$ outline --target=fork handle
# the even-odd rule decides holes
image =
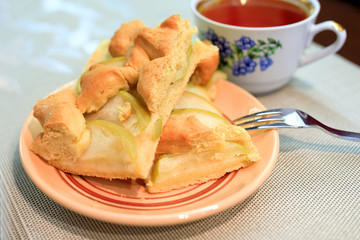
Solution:
[[[329,127],[319,122],[318,123],[317,125],[311,125],[314,127],[318,127],[318,128],[327,132],[336,137],[343,139],[352,141],[356,141],[360,142],[360,133],[353,132],[336,129]]]

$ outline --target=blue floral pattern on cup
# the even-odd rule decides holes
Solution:
[[[237,76],[249,74],[254,72],[259,65],[260,70],[263,71],[267,70],[273,63],[273,59],[269,57],[274,54],[278,48],[282,48],[282,44],[278,41],[274,39],[268,37],[266,41],[262,40],[255,41],[247,36],[242,36],[233,43],[232,44],[222,36],[218,36],[211,28],[208,31],[201,34],[201,39],[210,41],[219,48],[220,56],[220,62],[219,67],[229,67],[232,71],[233,75]]]

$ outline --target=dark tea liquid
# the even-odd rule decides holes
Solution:
[[[218,1],[208,1],[201,2],[198,6],[198,11],[206,17],[217,22],[235,26],[250,27],[270,27],[286,25],[298,22],[308,17],[308,13],[303,9],[298,6],[292,4],[281,0],[222,0]]]

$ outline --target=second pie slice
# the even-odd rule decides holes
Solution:
[[[110,41],[104,41],[90,58],[89,62],[74,91],[67,89],[39,101],[34,108],[34,115],[40,122],[44,130],[36,139],[31,146],[31,150],[46,160],[52,165],[64,171],[74,174],[107,178],[131,179],[146,179],[153,164],[156,149],[164,126],[167,121],[172,110],[180,98],[190,78],[199,62],[216,54],[219,50],[214,46],[207,45],[199,41],[193,43],[192,39],[197,30],[178,15],[173,15],[167,19],[155,28],[147,27],[139,21],[133,21],[122,25]]]

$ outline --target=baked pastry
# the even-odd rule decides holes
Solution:
[[[216,90],[215,83],[218,78],[224,78],[223,74],[216,70],[219,59],[218,48],[208,43],[198,40],[192,41],[193,35],[197,30],[178,15],[173,15],[155,28],[146,27],[140,20],[122,24],[111,39],[102,41],[89,59],[83,73],[72,89],[66,89],[38,101],[34,108],[34,115],[39,121],[44,130],[31,145],[31,150],[57,168],[74,174],[112,179],[144,179],[150,192],[163,192],[220,177],[226,173],[248,165],[260,158],[246,131],[241,128],[229,124],[218,109],[212,105],[210,100],[215,96]]]
[[[63,159],[67,159],[67,161],[72,162],[79,158],[84,151],[88,147],[90,140],[90,133],[85,124],[85,120],[82,114],[75,106],[76,95],[71,89],[65,89],[50,96],[43,100],[39,100],[37,104],[35,105],[33,113],[34,117],[38,119],[44,130],[44,132],[39,134],[31,146],[31,150],[36,153],[41,153],[42,158],[49,160],[54,166],[59,167],[58,163]]]
[[[146,184],[149,191],[154,193],[163,192],[184,187],[193,184],[206,182],[212,179],[216,179],[221,177],[227,173],[250,165],[255,162],[260,160],[257,150],[253,144],[249,135],[243,128],[231,124],[211,102],[205,87],[189,84],[182,97],[173,111],[167,123],[164,127],[157,150],[156,159],[151,175]]]
[[[45,159],[51,164],[64,171],[76,174],[108,178],[133,179],[139,178],[146,179],[153,164],[155,153],[162,130],[169,117],[171,110],[175,107],[199,61],[218,51],[215,46],[206,45],[201,42],[193,43],[192,39],[197,30],[178,15],[173,15],[167,19],[156,28],[150,28],[136,22],[138,28],[136,32],[126,24],[122,25],[111,40],[102,42],[99,47],[90,58],[89,63],[76,86],[77,97],[73,96],[71,102],[65,105],[77,111],[81,128],[87,135],[87,141],[82,141],[81,147],[70,159],[67,152],[55,146],[67,144],[66,149],[72,145],[68,142],[63,143],[54,138],[47,140],[45,136],[58,134],[56,129],[47,128],[46,122],[39,120],[45,131],[32,145],[31,150]],[[36,104],[35,111],[47,102],[59,109],[59,115],[68,113],[61,111],[63,104],[54,94]],[[70,129],[73,124],[72,119],[64,117],[60,119],[64,129]],[[126,44],[119,44],[120,40],[126,35]],[[53,114],[43,111],[44,118],[48,118],[47,114]],[[130,35],[125,34],[126,30],[131,30]],[[34,113],[35,118],[40,116]]]

